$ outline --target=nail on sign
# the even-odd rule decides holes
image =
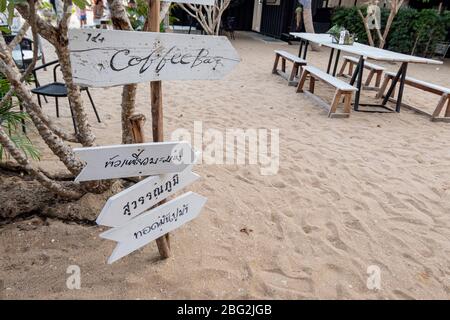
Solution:
[[[81,148],[75,148],[74,153],[82,160],[86,161],[86,165],[75,180],[77,182],[84,181],[153,175],[179,172],[195,162],[195,154],[189,143],[185,142],[161,142],[159,143],[147,143]]]
[[[220,36],[188,35],[184,34],[140,32],[113,30],[69,29],[69,46],[73,77],[74,82],[79,85],[97,87],[102,87],[161,80],[178,80],[221,79],[239,63],[240,59],[236,51],[226,37]]]
[[[119,227],[146,210],[197,180],[200,176],[191,172],[191,166],[179,173],[175,173],[157,176],[151,176],[127,189],[109,198],[102,210],[96,221],[100,225],[115,227]]]
[[[160,206],[154,209],[144,213],[131,220],[123,226],[109,230],[101,234],[100,237],[119,242],[107,262],[112,263],[154,240],[175,229],[198,216],[207,199],[204,197],[192,192],[188,192],[183,195]]]

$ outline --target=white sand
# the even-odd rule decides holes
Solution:
[[[241,64],[222,81],[164,82],[165,133],[168,140],[172,131],[180,127],[193,131],[193,121],[203,121],[203,129],[214,128],[224,132],[226,128],[280,128],[280,170],[276,176],[261,176],[257,166],[198,165],[195,169],[203,178],[189,189],[208,197],[208,202],[198,218],[172,233],[173,258],[159,262],[156,244],[151,244],[111,265],[104,264],[116,243],[98,238],[101,228],[81,226],[55,221],[31,231],[20,231],[17,223],[0,228],[0,279],[4,279],[7,298],[189,298],[314,298],[363,299],[450,298],[450,124],[430,122],[427,118],[403,109],[400,114],[353,113],[349,119],[328,119],[324,110],[271,72],[274,48],[282,48],[296,54],[298,47],[277,43],[264,43],[241,34],[233,43],[242,58]],[[93,112],[86,104],[99,144],[120,143],[120,88],[91,89],[104,123],[97,125]],[[450,87],[450,66],[448,62],[437,70],[435,66],[409,65],[409,75]],[[68,290],[65,285],[67,267],[72,264],[80,265],[82,274],[82,290]],[[438,98],[406,88],[405,99],[417,105],[435,106]],[[381,290],[375,291],[367,289],[367,267],[376,264],[381,270]],[[138,111],[150,116],[149,85],[141,84],[138,96]],[[309,52],[308,60],[314,65],[325,69],[329,51]],[[44,167],[53,169],[62,168],[47,152],[40,163]],[[66,128],[71,128],[68,107],[62,107],[63,118],[59,120]],[[320,83],[315,86],[319,94],[330,99],[333,92]],[[54,117],[54,104],[44,105],[44,110]],[[151,125],[146,123],[147,136],[151,138]],[[367,92],[362,99],[373,96],[374,92]],[[387,65],[391,71],[399,66]],[[248,235],[241,228],[251,229]]]

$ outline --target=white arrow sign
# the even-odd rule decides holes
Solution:
[[[69,29],[69,46],[74,83],[85,86],[104,87],[134,83],[162,80],[220,79],[230,72],[240,59],[236,51],[226,37],[220,36],[187,35],[183,34],[142,32],[111,30]]]
[[[83,181],[118,178],[137,176],[144,176],[179,172],[195,162],[195,154],[188,142],[170,142],[148,143],[106,146],[82,148],[75,148],[74,153],[82,160],[86,161],[86,165],[74,181]]]
[[[102,210],[96,221],[100,225],[114,227],[118,227],[124,225],[128,221],[173,194],[192,183],[198,179],[199,175],[191,172],[191,165],[181,172],[158,176],[152,176],[113,196],[109,198]]]
[[[215,4],[215,0],[174,0],[176,1],[168,0],[163,0],[165,1],[169,1],[177,3],[187,3],[203,5],[208,5],[213,6]]]
[[[109,230],[101,234],[100,237],[119,242],[107,262],[112,263],[167,233],[177,228],[196,217],[201,210],[207,199],[204,197],[192,192],[188,192],[181,196],[140,215],[121,227]]]

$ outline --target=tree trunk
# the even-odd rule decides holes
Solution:
[[[305,31],[308,33],[315,33],[314,28],[311,6],[309,0],[309,5],[304,5],[303,14],[303,19],[305,27]],[[313,51],[319,51],[319,46],[313,43],[311,43],[311,47]]]
[[[10,55],[4,55],[0,61],[0,72],[5,75],[13,88],[16,94],[21,101],[36,127],[39,133],[45,142],[53,152],[64,163],[68,170],[74,174],[78,174],[82,167],[82,163],[76,159],[70,147],[64,144],[64,142],[44,123],[35,110],[40,109],[33,100],[29,90],[20,78],[20,73]],[[3,40],[3,38],[0,38],[0,48],[6,52],[6,45]]]
[[[370,28],[369,28],[367,20],[369,19],[366,17],[364,17],[363,13],[358,9],[357,11],[363,22],[363,23],[366,33],[368,40],[370,46],[375,46],[371,32]],[[381,39],[380,40],[381,42]]]
[[[0,143],[8,152],[30,175],[41,183],[45,187],[56,194],[62,197],[69,199],[79,199],[83,194],[81,191],[67,188],[57,182],[52,180],[40,171],[32,166],[24,154],[18,149],[5,132],[0,125]]]

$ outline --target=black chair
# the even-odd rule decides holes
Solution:
[[[235,35],[234,33],[236,22],[236,18],[234,17],[227,17],[223,25],[223,30],[228,33],[231,39],[233,40],[235,39]]]
[[[63,83],[57,81],[57,69],[60,65],[58,60],[57,60],[44,64],[34,69],[33,73],[36,85],[36,88],[31,90],[33,93],[37,94],[39,104],[42,109],[42,106],[40,97],[43,96],[45,99],[46,96],[55,98],[56,110],[56,116],[59,117],[59,107],[58,98],[62,98],[68,96],[67,86]],[[51,65],[55,65],[53,69],[53,78],[54,82],[50,83],[40,86],[37,77],[36,71],[43,69]],[[98,122],[101,123],[101,121],[92,98],[90,93],[87,87],[80,87],[80,91],[86,91],[89,99],[92,106]],[[77,133],[77,127],[76,125],[72,107],[69,99],[69,104],[73,123],[75,132]]]
[[[32,61],[33,53],[33,46],[34,44],[32,40],[24,37],[21,41],[12,51],[18,52],[20,57],[13,55],[14,60],[17,66],[21,71],[25,71]],[[15,38],[15,35],[4,35],[5,42],[8,44]],[[40,50],[38,52],[38,61],[42,56]]]

